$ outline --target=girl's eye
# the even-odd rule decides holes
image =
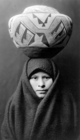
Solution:
[[[50,79],[50,77],[45,76],[42,78],[46,79]]]
[[[36,76],[32,77],[32,79],[37,80],[38,78],[39,77]]]

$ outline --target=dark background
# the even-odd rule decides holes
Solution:
[[[0,128],[2,123],[4,115],[5,107],[8,100],[15,90],[19,80],[23,67],[24,64],[27,58],[22,52],[15,47],[9,35],[8,30],[8,22],[9,18],[17,14],[21,13],[24,9],[25,8],[32,5],[36,5],[38,4],[51,6],[57,9],[62,13],[66,14],[72,18],[73,22],[73,30],[72,35],[69,42],[63,51],[61,51],[58,55],[53,58],[54,60],[57,64],[65,81],[65,82],[70,88],[75,97],[76,100],[79,106],[80,96],[79,97],[80,86],[80,54],[79,56],[80,52],[80,1],[78,0],[13,0],[0,0]]]

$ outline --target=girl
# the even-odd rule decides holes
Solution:
[[[15,92],[10,99],[7,105],[5,113],[4,121],[2,125],[2,140],[77,140],[77,115],[76,106],[73,95],[69,92],[69,91],[64,85],[60,77],[59,71],[54,63],[52,59],[40,58],[36,58],[38,59],[28,59],[24,67],[23,72],[16,90]]]

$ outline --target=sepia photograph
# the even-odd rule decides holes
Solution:
[[[13,0],[0,0],[0,140],[80,140],[80,1],[78,0]]]

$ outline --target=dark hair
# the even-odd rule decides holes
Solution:
[[[43,70],[39,68],[35,70],[29,75],[28,79],[30,80],[33,74],[34,75],[35,73],[42,72],[43,72],[47,74],[53,79],[53,76],[45,71],[46,70]]]

